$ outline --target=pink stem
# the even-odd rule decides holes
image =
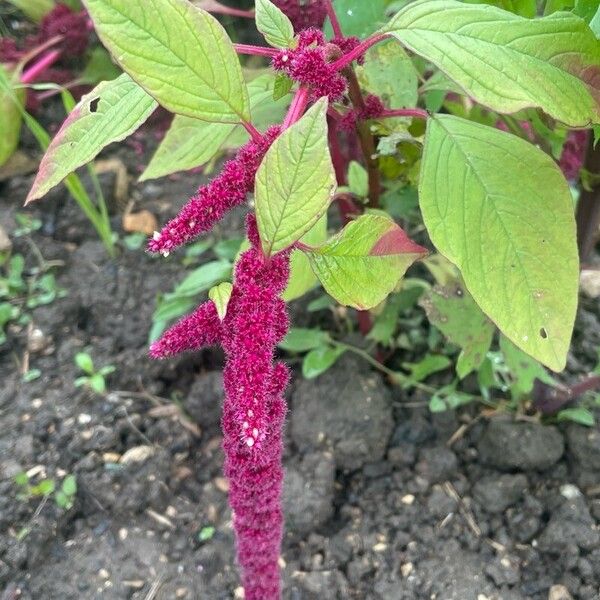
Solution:
[[[64,35],[57,35],[38,46],[34,48],[28,52],[21,58],[20,62],[21,66],[26,64],[40,54],[51,47],[64,40]]]
[[[53,50],[41,58],[22,74],[20,83],[27,84],[34,82],[39,75],[58,60],[61,55],[61,51],[57,50]]]
[[[385,110],[378,118],[403,117],[411,117],[427,119],[429,117],[429,113],[426,110],[417,108],[407,108],[405,109],[393,109]]]
[[[253,55],[270,57],[274,57],[278,52],[276,49],[259,46],[243,44],[234,44],[234,48],[238,54]]]
[[[252,123],[244,121],[242,121],[242,124],[251,137],[253,141],[258,142],[261,140],[262,136],[260,132],[256,129]]]
[[[286,129],[298,120],[304,112],[308,103],[309,97],[309,93],[308,88],[301,86],[296,92],[282,126],[282,131]]]
[[[340,39],[344,37],[337,15],[333,6],[332,0],[326,0],[325,4],[327,13],[334,33],[334,37]]]
[[[379,35],[368,38],[348,53],[344,55],[337,60],[331,63],[331,67],[338,71],[344,68],[367,51],[369,48],[387,37],[387,35],[383,35]]]

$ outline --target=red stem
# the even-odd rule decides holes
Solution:
[[[57,50],[52,50],[41,58],[24,72],[21,77],[21,83],[28,84],[34,82],[39,75],[50,66],[56,62],[61,55],[61,51]]]
[[[234,44],[234,48],[238,54],[253,55],[270,57],[274,57],[278,52],[276,49],[259,46],[243,44]]]
[[[298,88],[290,106],[288,112],[282,125],[282,131],[288,128],[300,118],[304,112],[308,103],[309,97],[309,93],[308,88],[302,86]]]
[[[258,142],[261,140],[262,136],[261,134],[255,127],[252,123],[244,121],[242,121],[242,124],[251,137],[253,141]]]
[[[31,50],[22,57],[19,64],[23,66],[40,54],[51,47],[63,41],[64,37],[63,35],[57,35]]]
[[[343,34],[337,15],[333,6],[332,0],[326,0],[325,4],[327,13],[332,27],[335,38],[344,38]]]
[[[344,68],[367,51],[369,48],[387,37],[385,34],[368,38],[348,53],[344,55],[330,65],[338,71]]]
[[[407,108],[403,109],[387,109],[377,118],[402,117],[410,117],[427,119],[429,117],[429,113],[426,110],[417,108]]]

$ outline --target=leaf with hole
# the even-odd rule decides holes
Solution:
[[[124,70],[166,109],[172,112],[209,121],[236,123],[250,120],[249,99],[240,64],[230,39],[218,21],[207,12],[194,6],[186,0],[154,0],[149,7],[147,0],[83,0],[95,25],[98,36]]]
[[[335,176],[328,147],[326,117],[328,102],[322,97],[306,113],[301,119],[282,133],[272,145],[263,160],[256,175],[255,200],[258,227],[264,253],[268,256],[291,246],[313,227],[326,210],[331,200],[335,184]]]
[[[462,349],[457,361],[456,370],[459,377],[463,378],[472,371],[477,369],[484,359],[490,347],[495,329],[494,325],[481,310],[463,284],[457,280],[453,280],[442,286],[437,286],[427,291],[420,300],[420,304],[426,311],[429,321],[441,331],[451,343],[455,344]]]
[[[158,103],[127,75],[123,74],[115,80],[101,83],[88,94],[83,97],[71,112],[52,141],[43,158],[26,202],[30,202],[41,197],[79,167],[93,160],[104,147],[113,142],[122,140],[135,131],[153,113]]]
[[[528,19],[488,5],[469,5],[453,0],[426,0],[411,3],[397,14],[378,33],[392,35],[410,50],[427,59],[463,88],[467,95],[498,112],[513,113],[529,107],[539,107],[555,119],[574,127],[581,127],[600,122],[600,43],[584,21],[575,15],[561,12],[540,19]]]
[[[387,295],[393,291],[409,266],[427,253],[426,249],[412,242],[401,229],[388,217],[377,214],[366,214],[346,225],[342,231],[323,245],[306,251],[312,267],[326,291],[341,304],[364,310],[374,307],[384,300]]]
[[[440,252],[459,268],[467,288],[484,313],[520,348],[557,372],[564,368],[576,311],[579,272],[572,198],[568,187],[559,169],[549,156],[522,139],[501,131],[455,117],[440,114],[428,123],[421,172],[420,203],[424,221],[433,242]]]

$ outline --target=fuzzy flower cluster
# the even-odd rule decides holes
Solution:
[[[569,133],[565,142],[559,162],[559,166],[568,181],[573,181],[577,179],[584,164],[585,154],[589,137],[589,132],[585,130],[574,130]]]
[[[30,51],[57,36],[62,36],[62,41],[54,47],[61,50],[69,57],[82,55],[87,48],[89,40],[90,30],[87,13],[83,11],[79,12],[72,11],[68,6],[59,3],[43,18],[37,33],[26,37],[23,46],[19,47],[13,38],[5,37],[0,39],[0,63],[15,63],[19,61]],[[45,75],[44,79],[55,81]]]
[[[151,357],[162,358],[187,350],[194,350],[206,345],[222,344],[227,358],[224,374],[225,400],[222,413],[223,445],[225,453],[225,473],[230,483],[230,503],[233,511],[239,561],[247,600],[277,600],[280,596],[279,558],[283,524],[281,501],[283,474],[281,460],[283,445],[282,440],[286,406],[283,394],[290,377],[284,363],[274,361],[275,349],[288,330],[288,319],[284,302],[280,297],[289,279],[289,252],[282,252],[266,260],[261,252],[255,218],[251,215],[247,221],[248,236],[252,246],[240,258],[236,266],[233,290],[222,322],[212,301],[205,303],[170,329],[150,349]]]
[[[160,233],[156,232],[148,247],[149,252],[159,252],[166,256],[174,249],[188,242],[198,235],[208,231],[223,217],[226,212],[243,203],[248,193],[253,192],[255,175],[264,155],[278,134],[280,129],[276,126],[271,128],[257,141],[252,140],[240,149],[234,158],[225,164],[221,173],[208,184],[200,188],[174,219],[167,223]]]
[[[331,65],[331,61],[341,56],[341,49],[333,43],[326,43],[323,33],[317,29],[311,28],[300,32],[297,37],[298,45],[293,49],[284,49],[274,56],[272,63],[274,70],[285,74],[293,80],[310,88],[314,98],[326,96],[332,101],[339,100],[344,95],[347,85],[346,79]]]
[[[360,109],[350,109],[341,120],[339,124],[340,129],[347,131],[350,131],[354,129],[358,121],[363,121],[380,117],[385,112],[385,106],[378,96],[370,94],[371,95],[366,96],[364,102],[364,107]]]
[[[327,13],[325,0],[274,0],[274,4],[284,12],[290,19],[294,27],[295,31],[298,31],[312,27],[321,29],[324,23]]]

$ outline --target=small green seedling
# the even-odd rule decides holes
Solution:
[[[80,352],[75,355],[74,359],[75,363],[85,375],[78,377],[75,381],[75,387],[86,386],[98,394],[104,394],[106,391],[106,384],[105,377],[115,371],[115,367],[112,365],[105,366],[96,371],[92,358],[87,352]]]
[[[58,490],[54,479],[47,478],[43,479],[37,484],[31,485],[27,473],[21,472],[15,476],[14,480],[19,488],[18,498],[23,501],[38,497],[47,498],[54,495],[55,504],[60,508],[67,510],[72,508],[77,491],[77,485],[75,476],[71,474],[66,476],[63,480]]]

